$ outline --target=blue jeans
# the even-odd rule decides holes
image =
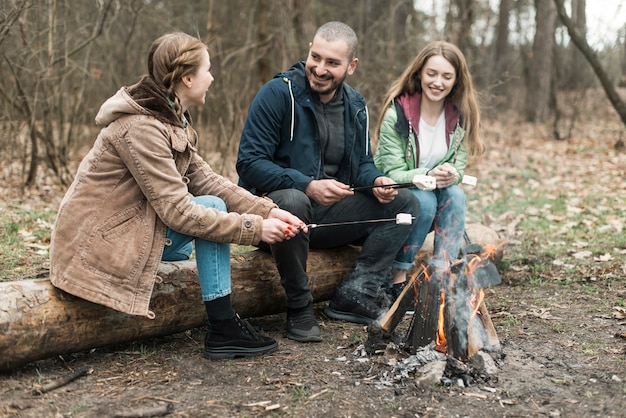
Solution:
[[[176,232],[168,228],[166,234],[166,245],[162,257],[162,261],[175,261],[188,260],[192,252],[192,245],[191,241],[195,240],[196,258],[199,280],[203,301],[209,301],[231,294],[231,283],[230,244],[210,241]],[[226,213],[227,209],[223,200],[214,196],[201,196],[190,199],[195,203],[210,208],[214,208]]]
[[[435,231],[433,261],[447,263],[457,258],[462,243],[465,226],[465,215],[466,201],[463,189],[455,184],[446,188],[427,191],[416,189],[411,190],[420,203],[421,210],[419,216],[415,222],[413,230],[405,242],[403,254],[396,260],[395,267],[401,270],[407,270],[412,267],[416,253],[422,246],[429,231]]]

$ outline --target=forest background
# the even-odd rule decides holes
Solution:
[[[146,70],[146,51],[151,41],[166,32],[178,29],[197,36],[209,44],[215,81],[208,93],[206,106],[192,110],[195,126],[201,134],[200,152],[225,176],[236,177],[233,167],[239,137],[251,99],[263,83],[298,60],[304,60],[315,29],[327,20],[341,20],[352,26],[360,38],[358,71],[348,82],[363,92],[375,121],[384,92],[422,46],[433,39],[444,39],[457,44],[466,55],[479,93],[482,110],[486,118],[503,117],[513,120],[552,124],[552,138],[561,140],[570,137],[581,106],[564,106],[563,101],[581,103],[588,88],[626,85],[626,23],[615,33],[608,32],[590,51],[603,73],[601,78],[572,41],[557,14],[557,4],[565,3],[574,27],[583,38],[587,32],[586,0],[501,0],[497,2],[484,0],[353,0],[348,2],[292,0],[198,0],[181,3],[173,0],[46,0],[0,0],[0,75],[0,153],[3,177],[10,178],[17,191],[54,181],[67,186],[72,180],[75,165],[93,141],[97,132],[93,119],[101,103],[123,85],[133,84]]]
[[[496,231],[505,242],[501,285],[486,290],[486,302],[502,344],[504,358],[491,382],[467,388],[417,385],[414,374],[390,380],[390,365],[398,361],[398,352],[368,359],[357,353],[367,335],[362,326],[325,319],[321,304],[315,307],[325,341],[314,345],[299,344],[284,338],[284,313],[251,319],[255,326],[280,341],[278,353],[249,360],[211,363],[201,360],[203,328],[170,336],[61,355],[26,365],[0,377],[0,416],[23,417],[60,416],[74,417],[115,416],[119,412],[172,404],[177,416],[283,416],[456,417],[460,416],[621,417],[626,409],[626,180],[626,25],[620,0],[605,2],[604,14],[615,30],[588,26],[586,11],[601,2],[589,0],[187,0],[0,0],[0,282],[48,277],[48,249],[56,211],[80,161],[98,134],[94,119],[100,105],[123,85],[130,85],[146,72],[147,47],[160,34],[178,29],[197,36],[209,45],[215,81],[208,91],[206,106],[190,110],[200,137],[199,153],[220,173],[236,181],[234,166],[239,138],[249,104],[263,83],[298,60],[304,60],[316,27],[329,20],[341,20],[353,27],[360,38],[358,69],[347,81],[365,96],[374,120],[386,89],[425,44],[438,38],[454,42],[465,52],[479,94],[487,153],[470,164],[466,172],[479,178],[477,188],[466,188],[468,221],[481,223]],[[42,397],[32,393],[43,384],[86,366],[95,372]],[[0,317],[12,308],[0,303]]]

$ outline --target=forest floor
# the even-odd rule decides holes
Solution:
[[[626,417],[626,248],[623,225],[626,215],[626,151],[621,143],[624,127],[603,99],[588,102],[569,139],[557,141],[550,137],[550,127],[529,125],[513,121],[485,121],[485,135],[489,151],[480,163],[469,167],[466,173],[479,177],[477,188],[468,190],[468,221],[481,222],[495,229],[506,243],[500,270],[503,283],[486,290],[485,300],[501,343],[495,374],[468,386],[417,383],[420,368],[398,378],[393,367],[409,354],[391,347],[382,355],[366,355],[360,347],[368,338],[367,329],[360,325],[332,320],[323,315],[324,302],[315,306],[323,333],[322,343],[299,344],[285,338],[285,313],[249,319],[253,325],[279,341],[278,352],[256,358],[211,362],[202,358],[204,329],[195,329],[171,336],[106,347],[39,361],[0,376],[0,415],[12,417],[92,417],[141,416],[171,404],[169,416],[186,417],[608,417]],[[45,394],[33,394],[37,388],[82,367],[87,367],[91,373]],[[397,329],[399,336],[407,328],[411,316],[407,314]]]

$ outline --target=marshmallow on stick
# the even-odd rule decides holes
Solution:
[[[477,183],[477,178],[473,176],[468,175],[464,175],[462,179],[461,184],[469,185],[470,186],[475,187]]]
[[[398,213],[396,216],[396,224],[403,225],[411,225],[412,223],[413,218],[411,214],[409,213]]]
[[[436,186],[436,179],[432,176],[426,175],[422,175],[418,174],[413,177],[412,182],[417,188],[421,190],[430,191],[435,190]]]

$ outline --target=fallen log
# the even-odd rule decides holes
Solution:
[[[129,315],[75,297],[56,288],[46,279],[0,282],[0,371],[7,371],[30,362],[58,355],[87,350],[103,346],[168,335],[204,325],[206,314],[201,300],[195,261],[161,263],[158,274],[161,280],[156,284],[150,308],[157,316],[153,319]],[[257,249],[256,251],[231,255],[232,303],[242,317],[254,317],[283,312],[286,308],[285,296],[272,256]],[[338,284],[351,267],[359,249],[352,246],[333,250],[312,251],[307,262],[314,303],[329,300]],[[467,232],[474,243],[497,244],[498,238],[494,231],[481,225],[468,225]],[[432,237],[418,253],[417,259],[426,259],[432,252]]]

